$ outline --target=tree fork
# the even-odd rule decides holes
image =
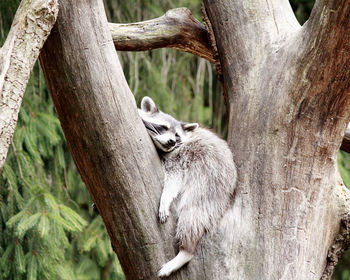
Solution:
[[[214,34],[204,6],[204,4],[201,9],[205,26],[198,21],[187,8],[178,8],[170,10],[164,15],[158,18],[141,22],[124,24],[120,23],[108,23],[116,50],[125,51],[142,51],[160,48],[173,48],[182,51],[188,52],[201,57],[215,64],[219,80],[223,79],[221,67]],[[343,142],[340,149],[350,153],[350,134],[348,131],[344,137]],[[228,106],[226,89],[224,90],[225,104]]]

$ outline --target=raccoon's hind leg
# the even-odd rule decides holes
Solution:
[[[164,277],[168,276],[172,273],[180,268],[185,264],[189,262],[193,257],[194,256],[193,253],[191,253],[183,249],[181,249],[175,258],[174,258],[162,266],[162,267],[158,273],[159,278],[160,277]]]
[[[193,258],[199,239],[191,239],[193,240],[185,239],[181,239],[181,237],[179,241],[180,243],[180,250],[176,257],[171,260],[163,265],[158,274],[159,277],[164,277],[168,276],[175,271],[179,269]]]

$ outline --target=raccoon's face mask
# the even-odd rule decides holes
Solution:
[[[198,127],[198,123],[183,123],[178,121],[169,115],[164,113],[160,111],[151,98],[147,97],[143,97],[141,104],[141,108],[139,111],[140,116],[142,119],[144,124],[156,147],[158,149],[163,152],[170,152],[181,145],[182,143],[186,141],[188,132],[192,131]]]

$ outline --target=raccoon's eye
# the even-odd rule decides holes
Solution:
[[[159,132],[163,132],[168,130],[168,127],[164,125],[159,125],[157,129],[158,129]]]
[[[154,126],[158,132],[158,133],[162,133],[168,130],[169,128],[167,126],[163,125],[154,125]]]

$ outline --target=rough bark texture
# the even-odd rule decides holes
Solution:
[[[230,108],[229,144],[233,151],[238,169],[238,187],[234,203],[222,220],[217,230],[206,235],[199,244],[195,259],[169,279],[238,279],[243,280],[262,279],[329,279],[338,253],[348,244],[339,242],[339,235],[348,238],[348,223],[341,222],[349,211],[349,193],[342,183],[337,171],[336,158],[349,117],[350,59],[349,43],[350,39],[349,0],[317,1],[310,19],[303,27],[299,26],[287,0],[247,1],[235,0],[205,1],[205,8],[214,33]],[[102,216],[125,273],[128,279],[157,279],[156,272],[162,263],[175,256],[174,221],[161,226],[156,219],[161,186],[161,169],[157,155],[137,114],[134,100],[126,83],[114,49],[101,1],[77,1],[61,0],[61,10],[56,25],[45,46],[41,61],[60,120],[77,166]]]
[[[23,0],[20,5],[15,16],[14,20],[7,38],[3,46],[0,50],[0,92],[1,96],[0,101],[0,170],[4,164],[9,146],[13,136],[23,95],[24,94],[31,70],[39,55],[39,52],[50,32],[55,22],[58,11],[58,4],[56,0]]]
[[[151,49],[168,47],[192,53],[208,60],[212,63],[216,61],[214,54],[208,39],[208,33],[204,25],[197,20],[187,8],[179,8],[170,10],[164,15],[158,18],[151,20],[136,23],[124,24],[109,23],[109,25],[114,43],[117,50],[126,51],[142,51]]]
[[[229,143],[234,153],[239,172],[239,186],[235,204],[223,221],[219,231],[222,235],[220,239],[214,239],[221,255],[209,267],[221,264],[223,268],[215,274],[214,279],[320,279],[326,266],[327,252],[336,237],[342,216],[348,202],[342,199],[349,196],[342,184],[336,167],[336,157],[349,116],[350,55],[349,44],[349,1],[317,1],[310,19],[303,27],[299,26],[287,1],[256,1],[248,2],[229,0],[223,1],[204,1],[215,35],[226,88],[230,104]]]

